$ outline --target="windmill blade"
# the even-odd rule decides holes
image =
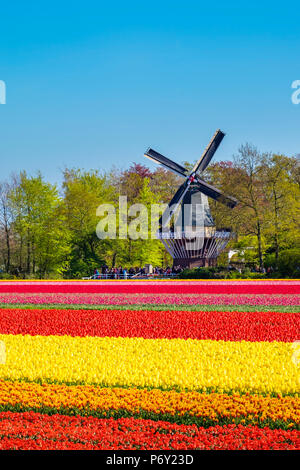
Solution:
[[[196,179],[197,183],[197,187],[199,191],[211,198],[226,205],[231,208],[233,208],[237,205],[238,201],[237,199],[231,196],[222,193],[220,190],[213,186],[205,182],[198,177]]]
[[[144,156],[161,165],[165,167],[169,170],[173,172],[182,177],[186,177],[187,175],[187,170],[182,166],[173,161],[150,148],[145,152]]]
[[[209,144],[201,157],[196,163],[193,168],[192,173],[197,172],[203,172],[206,168],[210,162],[219,146],[225,135],[221,130],[217,130]]]
[[[159,225],[163,227],[167,226],[175,212],[176,212],[181,202],[189,188],[189,185],[185,181],[179,188],[168,205],[167,209],[166,209],[162,215],[159,220]]]

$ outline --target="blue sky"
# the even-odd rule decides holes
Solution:
[[[128,167],[132,162],[147,163],[142,155],[149,145],[178,162],[198,158],[215,130],[220,127],[227,134],[215,157],[219,160],[229,160],[243,142],[251,142],[261,150],[284,153],[291,156],[300,153],[300,106],[291,103],[292,82],[300,78],[300,7],[298,2],[277,3],[273,1],[249,2],[155,1],[58,1],[50,2],[20,1],[1,3],[0,79],[7,83],[7,103],[0,106],[0,124],[1,180],[14,171],[25,169],[32,174],[39,169],[50,182],[61,181],[61,170],[65,167],[95,168]]]

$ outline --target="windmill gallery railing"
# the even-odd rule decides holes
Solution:
[[[158,232],[156,237],[161,240],[169,254],[171,255],[174,261],[174,265],[187,266],[215,266],[219,255],[225,248],[228,243],[234,236],[233,232],[226,230],[216,230],[218,231],[203,232],[203,231],[191,233],[182,232],[179,239],[177,234],[171,231],[162,233]]]

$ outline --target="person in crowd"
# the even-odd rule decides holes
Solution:
[[[103,265],[101,270],[102,274],[106,275],[108,271],[108,266],[105,264]]]
[[[135,274],[135,269],[132,267],[130,267],[128,273],[129,271],[129,275],[132,276]]]

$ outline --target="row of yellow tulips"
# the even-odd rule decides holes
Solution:
[[[23,380],[59,383],[92,384],[104,386],[147,387],[154,388],[204,391],[213,389],[218,392],[237,391],[257,393],[299,394],[299,368],[292,359],[293,350],[292,343],[275,342],[239,342],[204,340],[160,339],[56,336],[0,335],[0,339],[6,347],[6,362],[0,366],[0,378],[15,380]]]

